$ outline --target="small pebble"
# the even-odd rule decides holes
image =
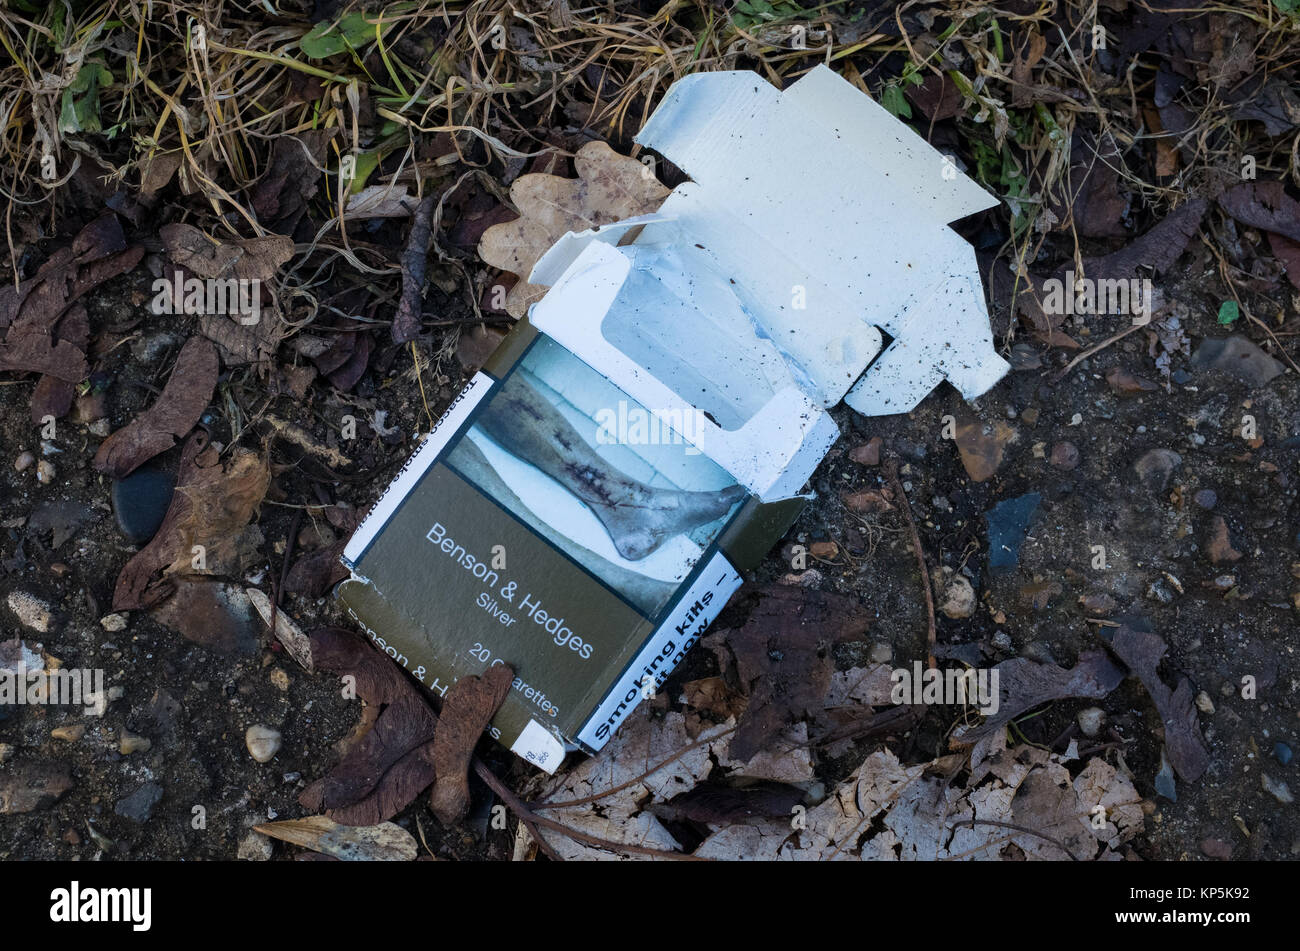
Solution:
[[[55,480],[57,473],[55,466],[47,460],[40,460],[37,465],[37,480],[42,484],[50,484]]]
[[[154,808],[164,795],[163,786],[149,781],[129,795],[115,802],[114,813],[143,825],[152,815]],[[98,843],[99,837],[91,826],[91,833]]]
[[[127,615],[124,613],[115,613],[104,616],[100,619],[100,623],[104,630],[111,632],[119,632],[125,629],[127,625]]]
[[[79,740],[84,736],[86,729],[84,724],[78,723],[56,728],[51,731],[52,738],[68,742],[75,742]]]
[[[1101,708],[1093,706],[1079,711],[1077,715],[1077,721],[1081,731],[1086,737],[1092,738],[1097,736],[1105,720],[1105,713]]]
[[[1068,441],[1059,441],[1053,445],[1049,459],[1050,465],[1063,470],[1072,470],[1078,467],[1080,460],[1079,451],[1075,445]]]
[[[16,589],[9,594],[7,601],[9,607],[24,626],[40,633],[49,633],[53,620],[52,609],[47,602],[28,592]]]
[[[268,837],[255,831],[251,831],[240,841],[237,852],[237,858],[242,861],[267,861],[271,859],[273,852],[273,844]]]
[[[1012,640],[1008,634],[1004,631],[998,629],[992,637],[992,644],[997,650],[1004,651],[1010,651],[1013,646]]]
[[[798,573],[787,573],[778,580],[780,584],[815,588],[820,586],[824,579],[823,574],[816,569],[811,568]]]
[[[865,466],[875,466],[879,463],[882,441],[881,437],[874,437],[867,443],[853,448],[849,454],[852,461]]]
[[[832,541],[820,541],[812,543],[809,547],[809,553],[816,558],[823,559],[831,559],[835,558],[838,552],[838,545]]]
[[[270,675],[270,680],[273,686],[283,692],[287,691],[290,686],[290,679],[286,671],[280,668],[275,668]]]
[[[121,734],[119,750],[123,755],[129,755],[136,752],[146,752],[151,748],[152,744],[148,738],[130,733],[124,729]]]
[[[1217,496],[1216,492],[1210,489],[1203,489],[1196,492],[1193,497],[1194,503],[1204,510],[1212,510],[1217,503]]]
[[[255,761],[262,763],[269,762],[280,749],[282,742],[281,734],[276,730],[266,725],[256,725],[248,728],[245,738],[248,751]]]
[[[19,472],[23,472],[32,466],[36,461],[35,455],[29,451],[24,451],[17,456],[14,463],[14,469]]]
[[[1261,773],[1261,786],[1279,802],[1285,805],[1294,804],[1294,798],[1285,782],[1275,780],[1266,773]]]
[[[151,540],[161,524],[171,501],[174,490],[174,478],[162,470],[145,466],[114,482],[111,491],[111,501],[118,527],[129,540],[136,544],[144,544]]]
[[[1232,855],[1232,846],[1228,843],[1218,839],[1212,838],[1206,838],[1200,844],[1201,851],[1208,857],[1223,861],[1230,860]]]
[[[939,609],[947,618],[960,619],[972,617],[976,611],[977,597],[971,582],[964,576],[946,568],[942,570],[945,576],[942,582]]]
[[[1273,754],[1276,759],[1281,765],[1285,766],[1289,764],[1293,755],[1291,748],[1286,744],[1282,742],[1276,742],[1273,748]]]
[[[1206,714],[1213,714],[1215,711],[1215,707],[1211,698],[1207,692],[1203,690],[1198,693],[1195,699],[1195,704],[1200,711]]]

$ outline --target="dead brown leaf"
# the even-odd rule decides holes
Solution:
[[[468,811],[470,798],[468,770],[474,748],[511,688],[514,678],[513,669],[507,665],[499,664],[489,668],[483,675],[462,677],[453,684],[445,696],[437,732],[432,743],[436,777],[431,796],[431,809],[444,825],[451,825],[461,820]]]
[[[1296,289],[1300,289],[1300,242],[1292,240],[1274,232],[1268,232],[1269,243],[1274,255],[1283,265],[1288,279]]]
[[[201,278],[270,281],[284,264],[292,258],[295,244],[291,238],[275,234],[257,238],[216,241],[197,228],[183,223],[173,223],[162,227],[158,233],[171,260]]]
[[[521,175],[511,187],[511,198],[521,215],[517,220],[488,228],[479,243],[479,255],[486,264],[517,275],[520,279],[506,297],[506,310],[516,318],[523,316],[529,305],[542,297],[547,288],[526,282],[538,258],[566,233],[591,228],[656,211],[670,192],[638,160],[615,153],[607,144],[593,140],[577,151],[574,160],[578,180],[543,174]]]
[[[115,478],[122,478],[151,458],[170,449],[195,426],[211,398],[217,382],[219,366],[216,350],[208,340],[194,335],[183,346],[171,375],[156,402],[147,410],[123,428],[112,433],[100,446],[93,460],[95,468]]]
[[[267,461],[254,451],[238,449],[223,466],[218,450],[210,444],[206,432],[194,432],[184,447],[178,470],[176,489],[164,520],[152,541],[125,565],[115,585],[114,611],[154,607],[175,588],[170,576],[200,574],[239,574],[253,539],[244,531],[270,485]]]
[[[328,774],[308,785],[298,800],[307,809],[325,811],[333,820],[349,825],[372,825],[396,815],[434,781],[433,740],[439,721],[424,697],[402,675],[397,666],[350,631],[337,628],[321,628],[311,634],[311,656],[315,667],[351,677],[357,695],[369,705],[366,709],[379,711],[373,725]]]
[[[1300,203],[1286,194],[1283,183],[1279,181],[1263,181],[1241,184],[1228,189],[1218,199],[1221,208],[1242,224],[1265,231],[1279,234],[1293,241],[1300,241]]]
[[[109,279],[134,269],[144,254],[139,246],[128,247],[119,219],[110,212],[90,223],[75,236],[70,246],[56,250],[33,277],[16,285],[0,285],[0,330],[7,331],[0,345],[0,369],[42,373],[71,384],[83,380],[89,371],[84,351],[89,328],[83,310],[72,314],[68,309],[85,293]]]
[[[270,230],[279,234],[292,235],[309,202],[316,194],[326,158],[327,143],[338,131],[334,129],[309,130],[297,136],[285,135],[273,139],[268,169],[251,191],[250,202],[259,219]]]
[[[418,854],[418,844],[411,834],[394,823],[386,822],[362,826],[341,824],[326,816],[317,815],[303,818],[262,824],[254,827],[256,832],[345,861],[413,861]]]
[[[1075,666],[1068,670],[1049,663],[1041,664],[1026,658],[1015,658],[996,665],[999,678],[999,705],[997,711],[977,727],[958,732],[957,737],[962,744],[974,742],[990,734],[1021,714],[1044,703],[1065,698],[1104,698],[1125,679],[1126,673],[1101,651],[1086,651],[1081,653]]]
[[[1154,703],[1163,723],[1169,763],[1183,780],[1190,782],[1199,778],[1209,765],[1209,752],[1199,728],[1192,685],[1186,677],[1180,676],[1176,688],[1171,691],[1159,676],[1158,667],[1168,648],[1164,640],[1154,633],[1136,630],[1124,625],[1114,631],[1111,645],[1116,654],[1142,682]]]
[[[749,700],[731,745],[732,757],[746,761],[771,744],[787,725],[821,711],[833,672],[832,646],[861,637],[869,622],[869,614],[855,599],[801,587],[774,585],[757,592],[759,598],[741,627],[720,630],[705,640],[710,646],[725,647],[733,657],[736,678]]]

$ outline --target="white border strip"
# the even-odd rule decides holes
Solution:
[[[643,679],[651,676],[655,690],[661,686],[686,651],[698,641],[743,581],[721,552],[715,552],[692,586],[680,596],[670,615],[648,639],[621,677],[610,689],[602,702],[579,730],[576,738],[593,750],[602,749],[623,721],[641,701],[647,685]],[[663,666],[656,666],[652,676],[644,671],[658,655],[669,660],[670,643],[673,659]],[[711,592],[707,607],[701,600]],[[600,729],[603,724],[607,727],[603,734]]]
[[[460,430],[471,412],[490,392],[495,382],[493,378],[479,371],[459,393],[433,427],[393,481],[376,502],[345,548],[343,559],[349,568],[355,569],[357,561],[393,515],[399,505],[433,463],[439,453]]]

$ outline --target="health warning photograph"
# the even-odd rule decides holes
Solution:
[[[671,427],[549,338],[541,337],[498,387],[465,435],[454,445],[445,460],[452,469],[650,618],[664,608],[679,585],[685,581],[747,494],[724,470],[697,452],[680,431],[690,425]]]

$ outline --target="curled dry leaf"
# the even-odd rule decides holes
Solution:
[[[100,445],[93,462],[95,468],[115,478],[122,478],[153,457],[170,449],[194,427],[210,400],[218,379],[219,368],[217,352],[208,340],[196,336],[190,338],[181,349],[172,373],[157,400],[151,407],[123,428],[113,433]]]
[[[345,861],[413,861],[418,854],[418,844],[411,834],[394,823],[388,822],[366,826],[342,825],[325,816],[317,815],[304,818],[263,824],[253,827],[256,832]]]
[[[269,235],[257,238],[216,241],[197,228],[183,223],[174,223],[161,227],[159,235],[172,261],[201,278],[270,281],[293,255],[294,244],[291,238],[281,235]]]
[[[1121,684],[1127,674],[1101,651],[1086,651],[1081,653],[1075,666],[1068,670],[1051,663],[1039,663],[1026,658],[1016,658],[997,664],[999,701],[998,711],[976,727],[958,732],[957,737],[962,744],[977,741],[1026,711],[1047,702],[1068,698],[1101,699]]]
[[[176,489],[164,519],[152,541],[125,565],[117,580],[113,602],[114,610],[140,609],[155,606],[175,589],[170,577],[198,572],[238,575],[257,535],[244,532],[269,486],[269,469],[265,459],[250,450],[235,450],[225,465],[204,431],[193,433],[184,447],[178,470]],[[194,561],[201,550],[201,569]]]
[[[749,699],[731,747],[733,757],[746,761],[771,744],[787,725],[821,711],[834,670],[831,646],[861,637],[869,622],[869,613],[853,598],[798,587],[775,585],[762,590],[746,622],[738,628],[720,630],[705,640],[715,651],[724,645],[733,657],[737,680]]]
[[[645,805],[656,802],[663,803],[691,789],[712,772],[714,746],[724,747],[734,730],[730,723],[711,726],[693,740],[687,735],[684,716],[674,711],[661,719],[652,719],[643,706],[633,713],[598,756],[590,758],[572,770],[552,779],[535,811],[570,828],[612,842],[665,851],[681,851],[681,845]],[[542,828],[540,833],[563,859],[604,859],[643,856],[618,853],[579,841],[557,831]],[[564,804],[598,795],[598,800],[568,807]]]
[[[1293,241],[1300,241],[1300,203],[1286,194],[1284,184],[1279,181],[1265,181],[1238,185],[1226,190],[1219,199],[1220,207],[1242,224],[1268,232],[1278,234]]]
[[[1132,280],[1142,277],[1146,268],[1161,273],[1167,272],[1176,262],[1198,230],[1209,205],[1204,199],[1190,199],[1174,210],[1144,234],[1117,251],[1101,256],[1082,259],[1082,274],[1093,280]],[[1016,300],[1018,309],[1025,315],[1044,340],[1052,346],[1079,346],[1059,329],[1066,316],[1063,309],[1048,313],[1042,308],[1046,296],[1045,281],[1050,278],[1064,282],[1067,270],[1075,269],[1073,264],[1060,268],[1052,275],[1029,275],[1027,288],[1022,280],[1018,286]],[[995,279],[1003,285],[996,292],[1010,292],[1009,271],[995,271]]]
[[[1194,690],[1188,678],[1179,676],[1176,688],[1171,691],[1159,676],[1158,668],[1168,646],[1158,634],[1136,630],[1124,625],[1114,631],[1111,646],[1115,653],[1141,681],[1154,703],[1163,723],[1169,763],[1184,781],[1191,782],[1199,778],[1209,766],[1209,751],[1200,730],[1194,700]]]
[[[964,786],[950,783],[966,761],[962,755],[948,755],[927,763],[905,765],[890,751],[875,752],[820,804],[805,807],[801,787],[774,781],[747,785],[717,771],[726,767],[733,730],[729,724],[717,725],[691,740],[679,712],[659,718],[638,710],[601,754],[553,780],[532,810],[579,833],[617,844],[607,847],[575,839],[557,830],[542,828],[541,834],[566,859],[640,858],[645,855],[618,846],[674,852],[682,849],[663,821],[691,821],[714,830],[691,854],[698,858],[766,860],[919,860],[996,858],[1077,859],[1107,858],[1143,829],[1141,798],[1130,781],[1102,759],[1093,758],[1073,777],[1067,765],[1070,759],[1029,745],[1007,750],[1005,731],[992,735]]]
[[[499,664],[491,667],[481,676],[462,677],[453,684],[446,694],[433,744],[433,753],[436,777],[431,797],[432,812],[447,826],[459,821],[468,813],[470,794],[468,780],[468,768],[475,746],[510,690],[514,679],[513,669],[507,665]]]
[[[1107,857],[1142,829],[1141,799],[1129,780],[1096,757],[1073,780],[1062,758],[1031,746],[998,751],[963,787],[949,786],[950,756],[927,764],[905,766],[888,750],[873,753],[829,798],[797,819],[729,826],[711,835],[695,850],[695,856],[719,859],[794,860],[929,860],[1017,858],[1086,860]]]
[[[372,727],[327,775],[310,784],[299,797],[299,802],[310,811],[324,810],[334,820],[351,825],[371,825],[395,816],[435,780],[433,740],[439,720],[424,698],[391,661],[351,632],[338,628],[322,628],[310,636],[312,661],[317,668],[352,677],[357,696],[379,713]]]
[[[479,243],[479,256],[489,265],[514,274],[521,278],[506,296],[506,309],[513,317],[523,317],[529,305],[540,299],[547,288],[526,281],[538,259],[565,233],[592,228],[657,210],[669,193],[640,161],[615,153],[607,144],[593,140],[577,151],[574,160],[578,180],[544,174],[521,175],[511,187],[511,198],[522,216],[516,220],[486,229]]]
[[[110,212],[90,223],[74,237],[71,246],[57,249],[32,278],[19,283],[0,286],[0,331],[7,331],[0,343],[0,369],[42,373],[68,383],[80,382],[89,373],[82,339],[89,334],[81,319],[61,320],[67,309],[88,291],[111,278],[132,270],[144,256],[142,247],[128,246],[118,218]]]

